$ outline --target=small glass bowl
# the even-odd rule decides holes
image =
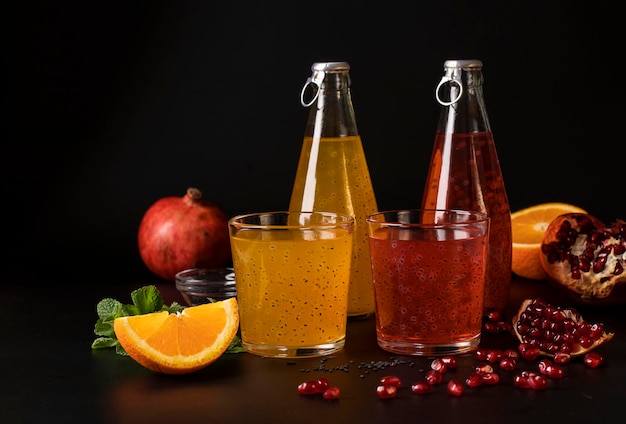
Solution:
[[[176,288],[180,293],[189,306],[193,306],[208,303],[210,298],[216,301],[220,301],[236,296],[236,290],[234,268],[192,268],[177,273],[175,277]]]

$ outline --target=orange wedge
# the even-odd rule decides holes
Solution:
[[[583,209],[573,204],[555,202],[539,204],[511,213],[512,235],[512,270],[515,274],[524,278],[535,280],[543,280],[549,277],[542,267],[540,259],[542,241],[547,227],[559,215],[572,212],[588,213]]]
[[[237,332],[239,324],[238,304],[235,297],[226,300],[189,307],[180,312],[171,314],[166,311],[118,318],[114,320],[115,335],[124,349],[136,362],[153,371],[168,374],[187,374],[206,367],[222,355],[227,349]]]

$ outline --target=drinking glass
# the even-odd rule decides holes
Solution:
[[[425,356],[459,354],[476,350],[480,342],[482,321],[483,296],[485,287],[489,220],[486,214],[474,211],[441,209],[413,209],[378,212],[367,217],[376,310],[375,314],[377,341],[380,347],[388,351],[400,354]]]
[[[247,351],[261,356],[291,358],[328,355],[343,348],[346,334],[348,294],[354,225],[354,217],[346,214],[323,212],[278,211],[242,215],[230,218],[229,229],[239,309],[242,344]]]

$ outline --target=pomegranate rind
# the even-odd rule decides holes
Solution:
[[[564,221],[569,221],[574,229],[578,228],[578,219],[584,217],[590,219],[598,230],[605,230],[605,225],[598,219],[589,214],[573,213],[566,213],[554,219],[547,227],[542,245],[542,251],[540,255],[541,265],[552,282],[556,283],[569,291],[573,299],[581,303],[600,304],[617,304],[626,302],[626,296],[612,296],[614,290],[618,285],[626,283],[626,271],[615,275],[614,270],[618,268],[626,269],[626,251],[620,254],[612,253],[606,256],[606,263],[601,271],[595,272],[592,267],[589,271],[580,270],[580,278],[573,278],[570,268],[570,264],[567,260],[559,261],[550,260],[549,255],[543,252],[543,247],[556,241],[556,235]],[[586,247],[587,235],[580,233],[569,249],[573,255],[580,256]],[[593,252],[594,258],[598,256],[599,251],[607,246],[618,245],[624,245],[625,240],[616,238],[612,235],[599,243]],[[617,220],[609,229],[615,229],[626,224],[623,220]]]
[[[569,354],[573,357],[582,355],[593,350],[609,341],[613,338],[615,333],[605,331],[592,345],[586,348],[579,345]],[[534,299],[525,299],[521,304],[517,314],[512,319],[512,323],[513,331],[518,340],[522,343],[526,342],[525,338],[518,332],[517,323],[522,312],[524,312]],[[582,322],[584,320],[580,315],[576,316],[570,313],[569,310],[565,310],[567,315],[578,322]],[[554,354],[543,351],[539,351],[542,356],[554,357]]]

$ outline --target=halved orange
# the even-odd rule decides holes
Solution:
[[[130,357],[148,369],[167,374],[184,374],[194,372],[209,365],[224,353],[237,333],[239,322],[238,304],[235,297],[226,300],[189,307],[180,312],[170,314],[166,311],[118,318],[114,319],[114,330],[117,338]]]
[[[552,202],[548,203],[542,203],[519,210],[511,214],[512,234],[512,271],[519,276],[534,280],[543,280],[549,277],[542,267],[540,259],[542,241],[547,227],[558,215],[573,212],[587,213],[583,208],[567,203]]]

